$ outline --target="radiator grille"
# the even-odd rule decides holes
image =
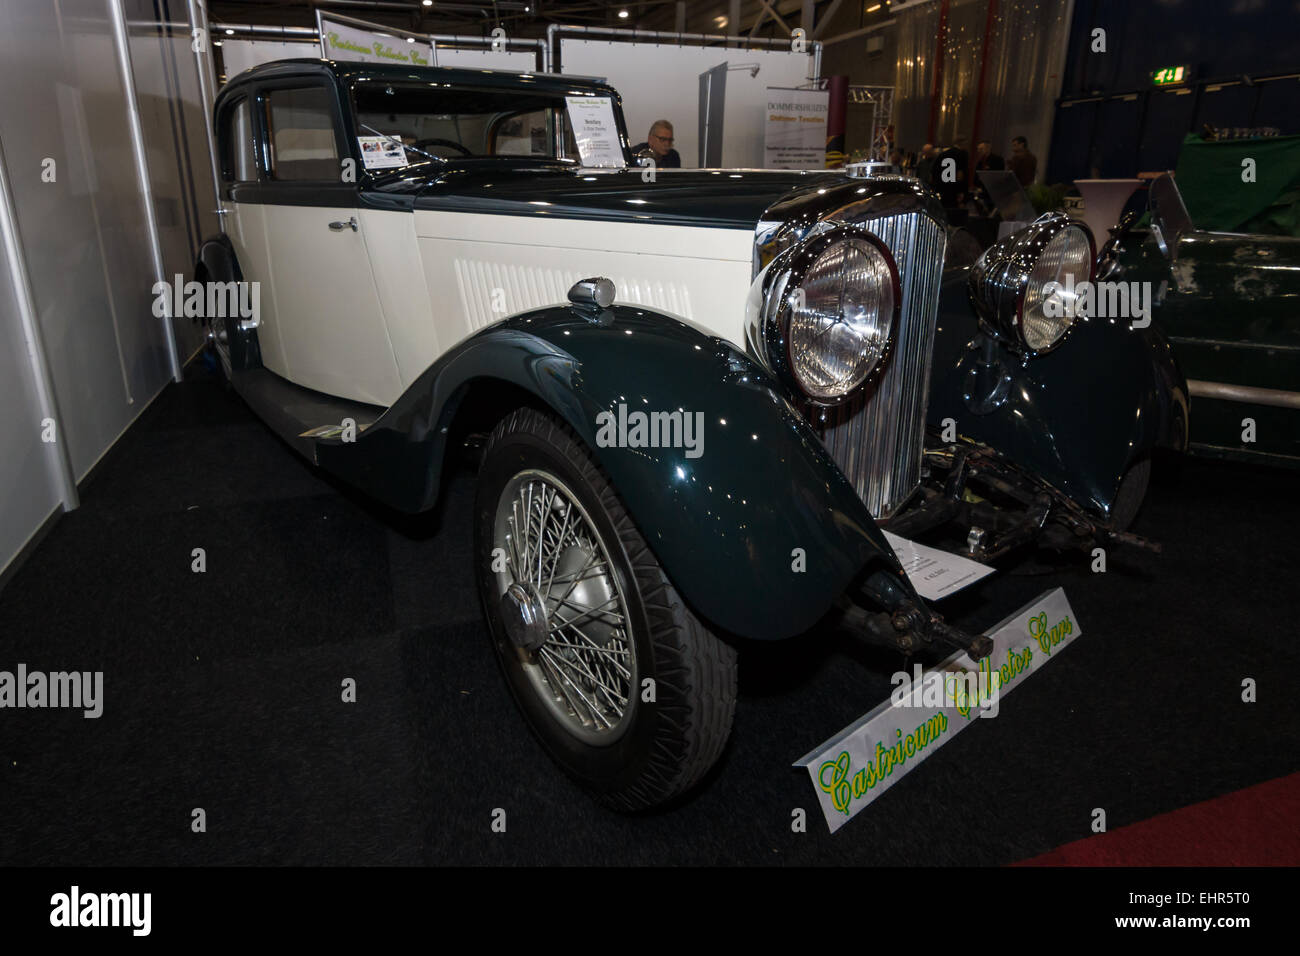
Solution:
[[[923,213],[916,212],[863,222],[888,247],[897,264],[903,298],[894,350],[884,374],[864,399],[827,412],[822,433],[823,442],[870,511],[877,519],[891,516],[919,486],[931,367],[946,235],[942,226]]]

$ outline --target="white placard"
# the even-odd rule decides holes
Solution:
[[[385,63],[399,63],[420,66],[430,66],[436,63],[433,46],[427,40],[408,43],[405,37],[391,36],[359,29],[322,18],[320,39],[322,55],[325,59]]]
[[[917,593],[926,600],[936,600],[946,597],[983,578],[993,572],[993,568],[955,554],[922,545],[884,530],[885,536]]]
[[[610,97],[590,96],[566,96],[569,117],[583,167],[612,168],[623,168],[626,164]]]
[[[764,167],[779,169],[823,169],[825,165],[829,95],[828,91],[768,88],[764,146]]]
[[[370,169],[398,168],[410,165],[403,145],[399,140],[386,136],[372,136],[357,136],[365,168]]]
[[[1045,593],[1006,619],[988,635],[994,643],[992,653],[978,664],[959,651],[929,670],[897,685],[888,699],[793,764],[806,768],[829,829],[834,832],[977,718],[998,715],[1002,698],[1083,633],[1061,587]],[[935,686],[943,697],[937,702],[928,691]],[[963,690],[974,683],[973,694]]]

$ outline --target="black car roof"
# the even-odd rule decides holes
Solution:
[[[419,82],[435,82],[507,89],[529,89],[578,95],[617,94],[610,86],[593,78],[541,73],[524,73],[509,71],[455,67],[421,66],[303,58],[273,61],[255,66],[232,78],[222,90],[251,81],[301,75],[317,75],[331,73],[346,85],[358,80],[413,80]]]

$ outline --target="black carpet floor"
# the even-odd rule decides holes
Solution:
[[[832,836],[822,822],[807,774],[790,763],[885,698],[899,658],[858,650],[829,636],[743,649],[737,718],[729,749],[704,786],[671,810],[629,818],[600,809],[548,761],[511,703],[485,635],[470,570],[471,472],[450,479],[437,512],[422,522],[394,522],[309,469],[198,365],[182,385],[171,385],[121,440],[83,490],[83,507],[63,517],[0,594],[0,669],[103,670],[105,711],[96,721],[65,710],[7,710],[0,714],[0,864],[938,864],[1005,864],[1089,835],[1093,808],[1105,808],[1110,829],[1300,769],[1300,708],[1291,678],[1300,666],[1294,623],[1300,616],[1300,478],[1292,472],[1195,459],[1159,473],[1135,530],[1164,542],[1162,556],[1111,557],[1108,573],[1025,561],[945,603],[947,616],[971,628],[990,626],[1050,587],[1064,586],[1084,636],[1003,702],[998,718],[978,721]],[[791,832],[792,810],[808,810],[807,833]],[[1243,679],[1258,681],[1258,702],[1242,702]],[[206,833],[191,832],[194,808],[206,811]],[[206,573],[191,571],[193,549],[206,551]],[[345,678],[356,680],[356,703],[340,700]],[[490,828],[495,808],[506,810],[506,832]]]

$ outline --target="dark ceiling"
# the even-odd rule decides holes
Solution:
[[[514,36],[543,36],[548,26],[555,23],[646,30],[726,33],[762,36],[788,36],[791,28],[801,25],[807,7],[813,8],[813,17],[831,16],[844,0],[825,0],[810,3],[800,0],[743,0],[737,5],[739,30],[729,21],[734,9],[731,0],[679,3],[675,0],[635,0],[631,2],[610,2],[606,0],[502,0],[496,3],[448,2],[437,0],[427,7],[421,0],[209,0],[208,6],[212,25],[240,26],[245,25],[315,27],[316,9],[420,33],[487,35],[498,25]],[[772,18],[768,8],[775,9],[781,21]],[[849,1],[844,7],[855,8],[860,4]]]

